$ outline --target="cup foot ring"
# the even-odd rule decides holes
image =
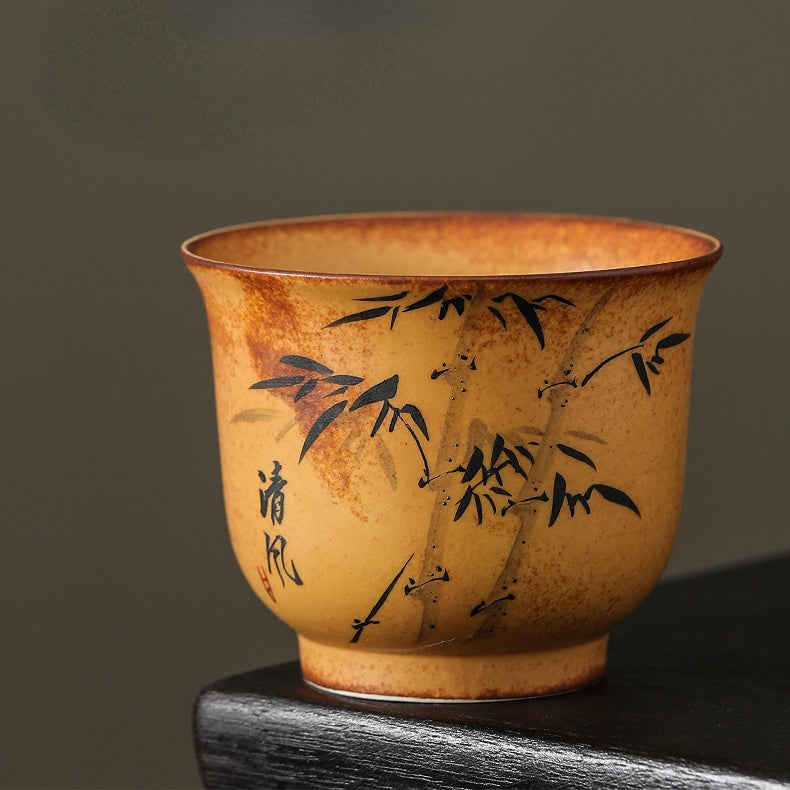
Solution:
[[[325,645],[300,636],[299,644],[302,673],[306,683],[325,691],[358,698],[410,702],[479,702],[547,696],[576,690],[598,683],[604,675],[608,637],[569,647],[534,652],[486,654],[464,656],[414,652],[375,652]]]

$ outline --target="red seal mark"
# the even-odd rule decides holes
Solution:
[[[272,601],[276,603],[276,599],[274,594],[264,567],[259,565],[257,568],[258,573],[264,588],[268,595],[271,597]]]

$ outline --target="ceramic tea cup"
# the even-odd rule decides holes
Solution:
[[[649,594],[669,559],[681,503],[694,326],[703,283],[722,251],[718,241],[699,232],[631,220],[562,215],[458,214],[352,215],[270,222],[212,231],[185,241],[181,251],[201,290],[209,319],[225,503],[231,542],[243,574],[263,602],[297,631],[304,678],[321,687],[350,694],[431,700],[501,699],[555,693],[589,685],[603,676],[608,632]]]

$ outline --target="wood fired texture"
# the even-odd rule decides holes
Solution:
[[[184,255],[204,295],[211,332],[224,488],[232,545],[244,574],[261,599],[299,633],[303,672],[320,686],[380,695],[428,698],[497,698],[549,693],[590,684],[604,673],[606,635],[653,589],[670,555],[682,494],[693,329],[704,279],[720,253],[718,242],[698,234],[625,221],[523,215],[519,217],[430,215],[423,217],[350,218],[287,224],[288,244],[268,240],[284,230],[276,223],[211,234],[186,243]],[[403,271],[414,271],[418,259],[426,275],[352,273],[391,269],[397,255],[404,256]],[[570,250],[587,271],[558,273],[556,260]],[[516,229],[530,253],[520,270]],[[466,237],[472,253],[464,265],[457,237]],[[354,269],[337,271],[344,244]],[[450,273],[466,264],[469,276]]]

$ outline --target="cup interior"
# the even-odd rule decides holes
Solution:
[[[337,276],[479,277],[611,272],[625,269],[705,265],[719,257],[721,244],[711,236],[682,228],[624,219],[544,214],[455,214],[356,215],[267,222],[212,231],[186,241],[182,251],[190,264],[258,270]]]

